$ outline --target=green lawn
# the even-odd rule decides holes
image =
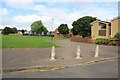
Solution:
[[[47,48],[53,46],[54,46],[58,47],[59,46],[51,42],[49,42],[51,39],[51,37],[47,37],[37,36],[16,36],[10,35],[12,36],[8,35],[10,36],[6,35],[3,35],[2,38],[2,48]],[[55,38],[52,40],[66,40],[66,38]]]

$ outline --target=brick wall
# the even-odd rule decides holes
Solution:
[[[90,43],[94,43],[96,41],[91,38],[87,37],[86,38],[82,38],[78,36],[73,36],[75,37],[71,37],[71,41],[76,42],[81,42]]]

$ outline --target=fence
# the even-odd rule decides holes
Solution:
[[[73,36],[75,37],[71,37],[70,40],[74,42],[78,42],[91,43],[95,43],[95,39],[89,38],[90,37],[82,38],[78,36]],[[104,45],[111,45],[120,46],[120,40],[112,40],[106,39]]]
[[[71,41],[75,42],[79,42],[90,43],[94,43],[96,41],[94,40],[93,39],[88,37],[84,38],[82,38],[78,36],[73,36],[75,37],[71,37]]]
[[[120,40],[108,40],[108,44],[106,45],[113,45],[120,46]]]

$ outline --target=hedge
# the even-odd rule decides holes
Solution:
[[[95,41],[96,44],[108,44],[108,39],[102,38],[97,38]]]

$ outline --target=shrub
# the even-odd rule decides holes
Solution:
[[[118,39],[115,37],[113,37],[109,39],[109,43],[107,44],[112,45],[117,45],[118,43]]]
[[[113,45],[113,42],[111,41],[109,41],[108,45]]]
[[[120,32],[119,32],[117,33],[116,33],[114,37],[118,39],[119,41],[120,39]]]
[[[114,37],[113,37],[109,39],[101,38],[97,38],[95,41],[96,44],[100,44],[111,45],[119,45],[120,44],[118,38]]]
[[[119,40],[115,37],[113,37],[108,40]]]
[[[108,39],[102,38],[97,38],[95,41],[96,44],[107,44]]]

